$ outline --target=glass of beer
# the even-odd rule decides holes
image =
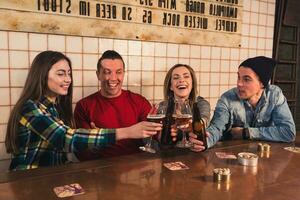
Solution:
[[[147,121],[152,122],[164,124],[163,123],[165,119],[166,113],[166,107],[165,103],[161,103],[159,104],[153,104],[150,111],[147,116]],[[139,148],[143,151],[145,151],[151,153],[156,153],[156,151],[152,146],[152,137],[149,137],[145,145],[140,147]],[[160,132],[159,130],[158,134],[162,134]]]
[[[182,140],[177,142],[176,145],[177,147],[182,148],[188,148],[192,147],[192,143],[187,139],[186,133],[191,130],[192,126],[191,127],[192,121],[192,113],[190,105],[188,100],[175,100],[175,106],[173,116],[177,129],[179,129],[182,133]]]

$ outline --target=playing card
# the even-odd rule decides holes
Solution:
[[[237,159],[237,156],[232,153],[228,152],[215,152],[216,156],[221,159]]]
[[[163,165],[170,170],[174,171],[175,170],[183,170],[188,169],[190,168],[183,163],[179,161],[175,161],[177,162],[164,163]]]
[[[298,147],[284,147],[284,149],[295,153],[300,153],[300,148]]]
[[[60,198],[73,196],[77,195],[84,194],[84,191],[82,187],[77,183],[72,183],[74,184],[70,184],[62,186],[56,187],[53,189],[56,195]]]

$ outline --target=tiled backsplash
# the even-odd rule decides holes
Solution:
[[[239,63],[246,58],[258,55],[272,56],[272,51],[275,5],[275,0],[243,0],[244,8],[242,22],[241,48],[235,48],[164,43],[112,39],[61,35],[43,34],[23,32],[13,32],[0,30],[0,143],[0,160],[10,159],[10,155],[6,154],[4,143],[6,130],[6,126],[9,114],[12,107],[18,98],[24,84],[30,64],[35,56],[40,52],[46,50],[56,50],[65,53],[71,60],[73,65],[74,85],[74,104],[80,99],[98,90],[99,84],[95,72],[98,59],[105,50],[109,49],[113,49],[117,51],[124,57],[126,72],[124,83],[124,88],[142,94],[150,101],[160,101],[163,97],[163,81],[167,70],[175,64],[180,63],[190,64],[196,72],[199,86],[199,94],[209,100],[213,111],[217,100],[222,93],[230,88],[235,86],[236,82],[236,74]]]

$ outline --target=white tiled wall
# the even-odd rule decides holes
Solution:
[[[72,60],[74,73],[74,104],[83,97],[88,95],[98,90],[99,86],[95,73],[97,61],[103,52],[108,49],[113,49],[119,52],[123,57],[126,64],[126,74],[124,82],[124,87],[145,96],[150,101],[160,101],[163,97],[163,80],[167,70],[175,64],[180,63],[185,63],[191,65],[195,70],[197,75],[199,87],[199,94],[209,100],[213,109],[220,94],[232,87],[236,85],[236,73],[238,64],[246,58],[258,55],[272,56],[273,33],[274,23],[275,0],[244,0],[244,8],[242,22],[241,48],[218,47],[214,46],[202,46],[170,43],[137,41],[101,38],[59,35],[4,31],[0,29],[0,149],[0,160],[9,159],[10,155],[6,154],[4,146],[6,125],[11,108],[16,102],[24,84],[29,67],[31,62],[37,53],[46,50],[55,50],[64,52]]]

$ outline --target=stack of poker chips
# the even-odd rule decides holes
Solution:
[[[269,158],[270,154],[270,148],[271,146],[269,144],[265,143],[258,143],[258,147],[257,149],[259,153],[260,157],[264,157]]]
[[[230,179],[231,172],[229,168],[215,168],[213,171],[214,182],[215,181],[229,181]]]
[[[258,156],[255,154],[247,152],[242,152],[238,154],[238,162],[242,165],[247,166],[256,167],[258,162]]]

